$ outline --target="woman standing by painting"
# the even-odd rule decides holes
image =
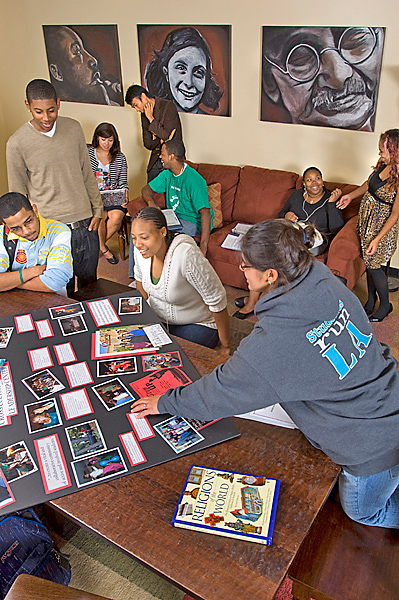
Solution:
[[[343,209],[354,199],[363,195],[359,210],[357,228],[360,239],[362,256],[366,266],[368,293],[368,299],[364,307],[367,314],[372,322],[380,322],[394,309],[389,301],[388,280],[382,265],[390,259],[396,249],[398,233],[399,203],[399,198],[397,193],[399,184],[399,129],[391,129],[382,134],[379,141],[379,153],[380,157],[374,171],[367,181],[361,186],[352,192],[343,196],[337,203],[337,207]],[[378,295],[380,303],[378,310],[373,312]]]

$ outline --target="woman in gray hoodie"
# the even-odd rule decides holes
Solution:
[[[397,364],[388,347],[379,343],[359,301],[322,263],[318,262],[308,250],[312,243],[314,228],[310,226],[303,230],[283,219],[267,221],[254,225],[243,239],[241,268],[245,274],[250,289],[263,294],[254,309],[259,322],[226,364],[188,386],[166,391],[165,395],[139,399],[132,407],[139,417],[162,413],[207,420],[243,413],[280,403],[309,441],[342,467],[340,478],[340,496],[344,510],[351,518],[365,524],[395,528],[399,527],[399,380]]]

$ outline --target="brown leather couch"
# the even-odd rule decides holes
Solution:
[[[240,288],[247,289],[245,277],[238,267],[240,257],[238,252],[221,248],[221,244],[228,234],[238,222],[256,223],[266,219],[275,218],[291,194],[302,185],[302,177],[294,172],[275,170],[250,166],[243,167],[190,162],[189,164],[203,176],[208,185],[219,182],[221,186],[221,200],[223,219],[223,226],[211,233],[208,249],[207,257],[224,284]],[[366,268],[361,258],[359,241],[356,231],[356,223],[360,199],[356,199],[342,212],[346,223],[333,240],[327,253],[319,257],[334,273],[346,279],[348,288],[352,289]],[[325,182],[326,187],[331,190],[339,187],[345,195],[357,186],[333,182]],[[128,207],[129,214],[133,216],[137,210],[146,204],[140,197],[129,202]],[[165,199],[163,195],[155,194],[157,202],[161,208],[165,208]]]

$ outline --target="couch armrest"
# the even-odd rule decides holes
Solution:
[[[352,289],[365,270],[365,265],[361,255],[360,241],[356,229],[357,217],[356,215],[351,218],[338,233],[330,244],[327,261],[327,265],[334,274],[338,275],[346,280],[348,289]]]
[[[129,201],[127,205],[127,209],[128,213],[131,217],[135,215],[136,212],[145,206],[146,206],[146,204],[142,198],[141,196]]]
[[[357,214],[349,219],[333,239],[329,248],[329,254],[336,255],[343,257],[347,260],[354,260],[359,256],[361,251],[360,246],[360,241],[356,230],[357,220]]]

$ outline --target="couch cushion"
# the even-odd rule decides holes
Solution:
[[[233,220],[241,222],[256,223],[271,218],[276,218],[279,212],[291,194],[295,191],[295,187],[298,176],[296,173],[287,171],[273,170],[250,166],[245,166],[241,170],[233,211]]]
[[[217,229],[223,226],[223,218],[221,204],[221,183],[216,183],[207,186],[208,192],[208,198],[210,205],[213,210],[214,215],[213,222],[213,229]]]
[[[223,219],[224,223],[230,223],[232,220],[232,215],[234,200],[240,172],[240,166],[217,165],[201,163],[198,166],[198,172],[206,181],[208,185],[219,182],[221,185],[221,199]]]
[[[238,268],[242,254],[238,251],[222,248],[221,245],[233,228],[238,223],[232,223],[224,226],[220,229],[211,233],[208,245],[208,250],[212,255],[216,259],[226,263],[232,264]]]

